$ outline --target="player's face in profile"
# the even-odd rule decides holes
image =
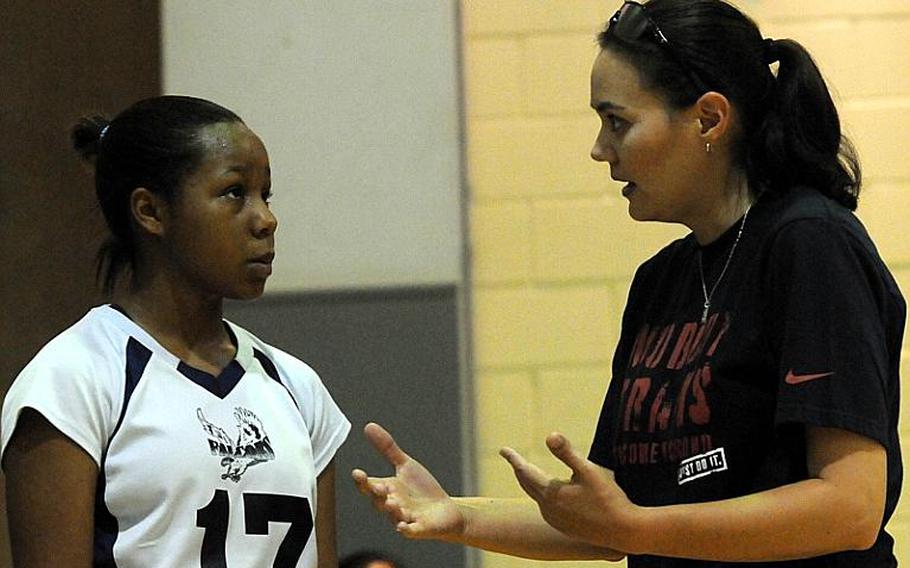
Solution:
[[[166,246],[179,278],[204,296],[246,299],[258,297],[263,292],[265,283],[271,273],[277,220],[270,210],[268,202],[271,194],[269,157],[261,140],[242,123],[223,123],[202,128],[199,133],[204,152],[198,167],[187,175],[170,211],[165,237]]]
[[[601,118],[601,127],[591,153],[593,160],[610,163],[611,177],[624,183],[622,193],[629,201],[629,213],[635,220],[653,220],[683,222],[692,215],[700,197],[692,188],[698,188],[697,173],[691,166],[693,148],[702,148],[699,123],[690,110],[677,111],[670,109],[659,95],[642,87],[638,71],[624,59],[607,50],[602,50],[594,63],[591,76],[591,105]]]

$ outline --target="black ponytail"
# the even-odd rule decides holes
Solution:
[[[111,295],[120,274],[127,270],[133,263],[132,235],[129,221],[128,200],[114,199],[116,192],[100,190],[97,186],[98,180],[96,175],[96,193],[106,220],[110,233],[100,247],[96,256],[96,279],[105,295]],[[110,121],[102,115],[81,118],[72,130],[71,135],[73,147],[84,161],[95,167],[101,150],[102,141],[110,126]]]
[[[861,171],[856,153],[850,141],[842,134],[838,113],[826,84],[816,64],[803,46],[792,40],[785,39],[772,42],[768,48],[773,58],[779,60],[779,66],[769,106],[761,122],[754,131],[745,133],[747,138],[745,164],[750,179],[758,182],[770,191],[782,191],[795,186],[810,186],[852,211],[856,209],[861,182]]]
[[[752,193],[785,193],[798,186],[810,186],[852,211],[856,208],[862,178],[854,146],[842,135],[838,114],[824,80],[808,52],[794,40],[764,41],[756,24],[736,8],[722,0],[651,0],[645,4],[648,16],[658,25],[685,69],[664,48],[647,39],[630,42],[612,35],[608,24],[598,36],[599,46],[623,57],[639,71],[643,85],[659,94],[673,108],[682,109],[694,104],[701,94],[687,74],[690,69],[708,88],[727,96],[738,110],[743,134],[734,154],[736,163],[745,172]],[[771,62],[779,62],[777,76],[771,72]]]

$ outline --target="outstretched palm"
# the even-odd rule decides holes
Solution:
[[[359,490],[371,498],[375,507],[387,514],[400,533],[409,538],[422,539],[430,538],[445,539],[460,535],[464,528],[464,517],[458,507],[430,472],[420,463],[401,450],[390,434],[378,424],[370,423],[364,428],[364,433],[376,450],[396,469],[393,477],[378,478],[368,477],[364,470],[356,469],[351,473]]]

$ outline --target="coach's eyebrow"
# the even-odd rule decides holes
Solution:
[[[599,113],[606,111],[617,110],[625,110],[625,107],[617,104],[610,101],[602,101],[596,103],[592,102],[591,105],[592,109]]]

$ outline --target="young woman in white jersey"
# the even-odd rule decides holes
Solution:
[[[46,345],[17,378],[3,404],[3,456],[12,551],[16,567],[153,566],[273,566],[327,568],[336,566],[333,456],[348,433],[350,425],[310,367],[222,318],[223,299],[252,299],[261,295],[272,268],[277,221],[268,204],[272,194],[269,161],[263,142],[233,112],[206,100],[181,96],[165,96],[139,101],[110,120],[98,116],[82,120],[73,130],[74,146],[95,167],[97,199],[111,233],[99,255],[99,275],[113,303],[97,307]]]
[[[440,539],[518,556],[542,559],[628,559],[630,568],[739,566],[883,568],[896,566],[892,539],[885,527],[901,492],[901,453],[897,435],[900,355],[906,308],[903,298],[854,211],[861,181],[854,152],[841,133],[837,112],[819,71],[804,48],[792,40],[763,39],[753,21],[722,0],[652,0],[644,4],[624,2],[597,39],[601,48],[591,71],[591,104],[602,124],[590,155],[609,165],[611,178],[620,182],[634,220],[682,223],[692,232],[667,246],[638,269],[632,284],[613,361],[611,382],[587,458],[558,433],[547,437],[547,447],[573,471],[571,479],[552,478],[511,449],[501,450],[530,499],[453,498],[378,425],[367,425],[366,435],[395,468],[394,478],[368,478],[364,471],[354,471],[356,483],[407,537]]]

